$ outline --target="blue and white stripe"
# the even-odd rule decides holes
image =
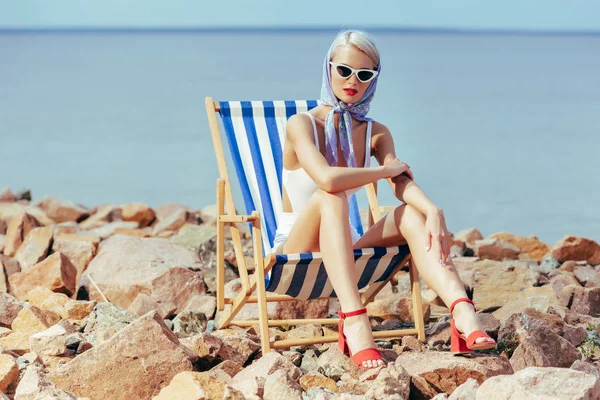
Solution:
[[[276,256],[276,262],[270,272],[270,278],[267,284],[266,290],[304,300],[326,297],[335,297],[335,293],[326,272],[320,253],[285,254]],[[353,250],[358,278],[358,288],[361,289],[372,283],[386,280],[398,265],[409,253],[408,245],[399,247],[358,249]]]
[[[317,100],[309,101],[242,101],[220,102],[220,113],[248,215],[255,211],[259,211],[261,216],[262,240],[265,254],[272,250],[279,217],[282,211],[282,148],[285,138],[285,126],[289,118],[296,113],[308,111],[318,105]],[[332,290],[318,253],[277,256],[277,263],[267,278],[268,290],[284,293],[290,293],[299,298],[313,298],[331,294]],[[396,248],[384,249],[383,248],[358,250],[357,265],[363,286],[381,278],[390,262],[396,260],[403,251]],[[350,215],[351,223],[362,236],[363,232],[356,196],[352,196],[350,203]],[[295,280],[300,277],[309,282],[317,282],[312,287]],[[278,267],[286,266],[285,272]]]

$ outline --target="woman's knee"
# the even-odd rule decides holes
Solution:
[[[316,196],[321,205],[327,207],[327,206],[339,208],[343,210],[348,208],[348,199],[347,195],[345,191],[333,193],[327,192],[318,188],[315,192],[314,196]]]
[[[426,218],[421,212],[414,207],[407,204],[396,208],[397,212],[401,213],[400,222],[400,228],[401,232],[412,232],[416,230],[422,230],[424,227]],[[402,208],[402,211],[397,209]]]

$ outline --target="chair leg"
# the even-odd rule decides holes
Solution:
[[[256,288],[258,296],[259,327],[261,338],[261,343],[262,355],[267,354],[270,350],[270,342],[268,321],[267,302],[265,282],[265,265],[262,256],[262,245],[261,240],[260,227],[257,221],[252,222],[254,242],[254,252],[256,275]]]
[[[411,284],[412,299],[413,311],[413,316],[416,329],[418,333],[418,341],[425,342],[424,318],[422,306],[421,289],[420,281],[418,272],[416,268],[412,259],[409,262],[409,269]]]

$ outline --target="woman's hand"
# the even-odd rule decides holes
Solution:
[[[411,178],[409,179],[415,180],[412,172],[409,165],[396,158],[393,158],[386,161],[384,165],[385,174],[385,178],[393,178],[402,174],[405,173]]]
[[[443,209],[435,208],[430,211],[427,214],[425,226],[426,242],[426,251],[436,251],[439,255],[439,263],[445,268],[448,261],[452,239],[447,229]]]

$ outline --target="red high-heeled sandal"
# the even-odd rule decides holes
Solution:
[[[474,331],[467,337],[459,332],[455,325],[454,319],[451,319],[451,326],[452,330],[451,337],[451,352],[456,354],[471,353],[475,350],[483,350],[492,348],[496,346],[496,341],[485,332],[480,330]],[[466,302],[472,304],[475,312],[476,311],[475,306],[473,301],[467,298],[459,298],[453,302],[449,309],[451,314],[457,303]],[[480,338],[486,338],[486,340],[480,343],[475,342]]]
[[[352,362],[359,367],[368,368],[370,367],[363,367],[362,362],[369,360],[383,360],[381,353],[377,349],[373,348],[364,349],[353,355],[351,353],[346,340],[343,330],[344,322],[345,318],[363,314],[367,312],[366,308],[365,308],[354,311],[345,313],[340,310],[338,312],[340,319],[338,325],[339,336],[338,343],[338,347],[342,353],[349,355]],[[377,366],[369,368],[377,368]]]

